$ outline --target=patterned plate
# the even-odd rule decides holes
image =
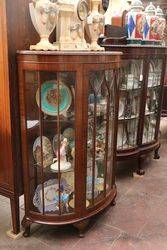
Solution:
[[[65,84],[61,83],[60,82],[59,90],[59,94],[58,91],[58,86],[57,81],[48,81],[44,83],[43,83],[41,87],[41,99],[42,111],[46,114],[52,116],[57,116],[58,114],[58,105],[59,107],[59,114],[65,114],[71,105],[72,99],[71,91],[70,90]],[[38,88],[36,95],[36,101],[39,107],[40,100],[39,102],[39,90]]]
[[[44,183],[44,198],[45,208],[45,212],[49,212],[58,211],[59,209],[59,191],[58,193],[59,188],[58,179],[53,179]],[[68,191],[68,186],[65,180],[63,179],[61,179],[60,189],[61,193],[60,195],[61,205],[61,210],[64,206],[66,210],[67,213],[68,211],[68,205],[70,193]],[[37,207],[40,212],[44,211],[43,210],[42,195],[42,186],[41,184],[37,186],[33,200],[33,203],[35,207]]]
[[[47,137],[43,136],[42,137],[43,157],[43,166],[44,168],[51,165],[53,162],[53,154],[52,145],[50,141]],[[41,166],[42,161],[41,152],[41,139],[39,136],[35,141],[33,145],[33,155],[36,162],[38,166]]]

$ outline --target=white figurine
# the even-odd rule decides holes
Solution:
[[[58,16],[58,9],[57,4],[52,2],[49,0],[33,0],[34,3],[30,3],[29,6],[30,13],[32,22],[41,39],[40,42],[35,45],[31,45],[30,48],[30,50],[56,50],[56,47],[49,42],[49,37],[50,35],[53,31],[56,25]]]
[[[67,162],[66,153],[66,148],[68,144],[68,142],[67,138],[64,138],[64,140],[62,142],[59,150],[57,148],[56,157],[57,155],[57,159],[54,159],[54,161],[52,165],[51,164],[51,169],[55,171],[58,171],[59,169],[59,162],[60,160],[60,171],[64,171],[70,169],[71,167],[71,163],[69,162]],[[58,159],[60,153],[60,159],[59,161]],[[59,151],[60,150],[60,152]]]
[[[89,36],[91,40],[90,49],[94,51],[103,50],[105,49],[101,47],[97,44],[98,37],[99,38],[104,32],[104,15],[99,13],[98,9],[101,2],[101,0],[93,0],[91,1],[92,5],[92,10],[90,15],[88,16],[87,21],[87,29]]]

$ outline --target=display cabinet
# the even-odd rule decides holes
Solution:
[[[22,143],[25,204],[25,216],[22,223],[25,230],[24,236],[29,236],[30,232],[30,225],[34,222],[44,224],[55,225],[72,224],[79,229],[79,235],[83,237],[83,230],[87,224],[90,217],[100,212],[110,204],[114,204],[114,200],[116,195],[115,176],[116,141],[117,119],[118,93],[120,62],[121,53],[117,52],[82,52],[71,53],[69,52],[41,52],[19,51],[18,55],[19,81]]]
[[[105,44],[106,51],[119,50],[123,51],[123,59],[128,63],[121,71],[120,77],[119,102],[119,115],[117,146],[117,160],[119,161],[137,158],[139,163],[137,173],[140,174],[145,174],[141,167],[141,160],[149,153],[155,151],[154,158],[159,160],[159,150],[160,146],[159,137],[159,129],[161,113],[162,97],[166,66],[166,58],[167,50],[165,47],[133,46],[112,46]]]
[[[37,33],[32,25],[31,19],[29,15],[29,9],[28,4],[33,1],[29,0],[1,0],[0,3],[0,80],[1,86],[0,107],[0,185],[0,194],[10,199],[11,203],[12,227],[11,233],[18,234],[20,230],[19,209],[19,196],[23,194],[22,170],[21,159],[20,127],[18,101],[18,85],[17,72],[16,51],[19,49],[29,49],[29,45],[35,43],[39,40]]]

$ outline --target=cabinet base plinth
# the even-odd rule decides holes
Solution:
[[[89,223],[90,219],[85,219],[87,220],[84,220],[80,222],[73,224],[74,227],[78,229],[78,237],[80,238],[84,238],[85,236],[85,230]]]
[[[7,236],[12,239],[15,240],[20,239],[22,236],[22,232],[21,232],[17,234],[14,233],[13,230],[10,230],[6,232]]]

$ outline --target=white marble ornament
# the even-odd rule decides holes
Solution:
[[[35,45],[31,45],[30,47],[30,50],[46,50],[44,51],[51,50],[56,50],[56,47],[52,44],[49,41],[50,34],[52,33],[56,25],[58,16],[58,8],[57,4],[52,2],[49,0],[33,0],[34,3],[30,3],[29,6],[30,14],[32,22],[41,39],[40,42]]]
[[[90,46],[86,42],[84,35],[84,31],[85,21],[88,15],[88,8],[87,1],[85,0],[62,0],[60,1],[58,0],[57,4],[59,5],[59,14],[57,32],[56,37],[56,41],[55,45],[56,45],[58,50],[90,50]]]
[[[105,49],[101,47],[100,47],[97,42],[97,41],[101,34],[102,36],[104,32],[104,15],[99,13],[98,9],[101,2],[101,0],[92,0],[91,2],[92,6],[92,10],[90,15],[88,16],[87,21],[87,31],[89,36],[91,40],[90,49],[93,51],[100,51]]]

